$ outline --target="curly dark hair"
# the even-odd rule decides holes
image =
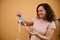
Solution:
[[[55,16],[53,11],[51,7],[46,3],[42,3],[38,5],[36,9],[37,15],[38,16],[39,16],[38,13],[38,8],[41,6],[43,6],[44,10],[45,8],[46,13],[45,18],[46,16],[46,20],[50,22],[55,21]]]

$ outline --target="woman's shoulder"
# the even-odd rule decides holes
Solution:
[[[51,21],[53,22],[48,22],[51,24],[55,24],[55,21]]]
[[[50,24],[49,23],[49,28],[55,28],[56,30],[56,25],[55,21],[49,22]]]

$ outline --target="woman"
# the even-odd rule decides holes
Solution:
[[[28,31],[31,35],[31,36],[30,40],[50,40],[53,35],[55,28],[56,30],[55,21],[54,23],[55,19],[54,13],[50,6],[46,3],[43,3],[38,5],[36,10],[37,14],[37,17],[33,19],[29,22],[25,21],[27,26],[32,26],[32,29],[28,30]],[[19,18],[21,15],[22,14],[18,14]],[[23,25],[23,22],[22,23]]]

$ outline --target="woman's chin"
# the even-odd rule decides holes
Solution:
[[[42,19],[44,17],[40,16],[38,17]]]

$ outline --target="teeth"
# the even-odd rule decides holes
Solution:
[[[38,15],[42,15],[44,14],[40,14]]]

